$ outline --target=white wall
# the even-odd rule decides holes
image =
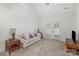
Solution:
[[[40,28],[41,26],[41,30],[44,34],[46,31],[46,26],[47,24],[51,24],[52,28],[53,31],[53,26],[55,23],[59,23],[60,29],[60,38],[61,40],[65,40],[65,38],[71,38],[71,34],[72,30],[74,30],[76,26],[75,25],[75,21],[76,23],[75,18],[75,12],[73,11],[68,11],[70,12],[66,12],[56,15],[54,15],[52,16],[53,15],[49,16],[51,15],[41,17],[41,23]],[[53,33],[52,32],[52,34],[53,34]]]
[[[72,30],[74,30],[76,27],[76,14],[75,10],[76,6],[75,8],[76,4],[71,3],[73,4],[66,3],[68,4],[62,3],[64,4],[56,3],[57,4],[53,3],[55,4],[51,3],[49,5],[40,3],[41,4],[36,4],[34,5],[36,8],[39,14],[41,19],[40,20],[40,28],[44,35],[45,32],[46,34],[46,26],[47,24],[51,24],[52,27],[54,23],[59,23],[60,27],[60,38],[61,40],[65,40],[65,38],[71,38],[71,34]],[[67,8],[69,9],[66,9]],[[52,29],[53,31],[53,28]]]
[[[15,27],[17,30],[17,34],[21,34],[27,32],[34,32],[35,29],[38,28],[38,19],[37,12],[36,14],[34,10],[33,10],[31,5],[29,4],[0,4],[0,51],[4,50],[5,46],[5,40],[9,38],[8,36],[10,35],[8,33],[10,28]]]
[[[76,16],[77,21],[76,22],[77,30],[79,30],[79,4],[77,4]]]
[[[76,30],[77,36],[77,40],[79,40],[79,4],[77,4],[76,8],[77,6],[76,11]]]

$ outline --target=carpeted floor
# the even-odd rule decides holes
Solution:
[[[75,54],[69,53],[66,52],[65,43],[65,42],[57,40],[51,40],[43,39],[33,44],[26,48],[22,49],[22,48],[19,50],[12,52],[11,56],[77,56]],[[6,52],[1,52],[0,55],[3,56],[8,56],[8,53]]]

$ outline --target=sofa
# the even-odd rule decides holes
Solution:
[[[31,37],[33,36],[30,36],[31,38],[30,37],[29,39],[29,34],[26,34],[26,33],[22,35],[22,37],[20,36],[19,38],[21,42],[21,47],[24,48],[25,48],[30,45],[40,40],[41,40],[41,34],[39,33],[36,34],[38,35]],[[25,37],[23,37],[23,36],[24,36]]]

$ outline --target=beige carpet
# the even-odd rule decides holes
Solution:
[[[47,39],[49,40],[45,39],[43,39],[33,44],[28,47],[23,49],[22,48],[19,50],[15,51],[10,55],[13,56],[75,56],[75,54],[69,53],[66,52],[65,43],[65,42],[57,40],[53,40]],[[1,53],[0,54],[0,55],[5,56],[9,55],[8,54],[7,52],[3,52]]]

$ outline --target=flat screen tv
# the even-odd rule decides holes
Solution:
[[[72,39],[74,42],[75,44],[76,42],[76,32],[74,31],[72,31]]]

